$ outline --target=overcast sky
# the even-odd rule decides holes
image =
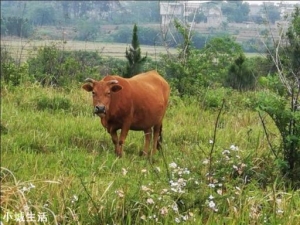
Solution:
[[[264,2],[272,2],[277,3],[275,2],[279,3],[282,2],[291,4],[295,3],[293,4],[298,3],[300,2],[298,1],[273,1],[265,0],[263,1],[245,1],[243,2],[248,2],[250,4],[262,4]]]

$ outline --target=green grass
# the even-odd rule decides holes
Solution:
[[[80,89],[80,84],[64,89],[45,88],[31,84],[25,84],[14,88],[3,85],[1,89],[1,220],[4,224],[16,224],[15,218],[21,213],[35,216],[36,221],[28,224],[41,224],[37,220],[47,217],[45,224],[222,224],[282,224],[297,225],[300,218],[300,192],[291,190],[285,186],[276,163],[270,150],[257,113],[246,108],[240,103],[254,93],[239,94],[234,92],[226,102],[227,107],[222,111],[218,125],[212,158],[210,154],[216,121],[219,109],[204,108],[201,100],[172,96],[163,126],[164,132],[163,152],[159,152],[155,155],[152,164],[148,159],[138,156],[143,146],[143,132],[130,132],[124,147],[124,157],[119,159],[115,156],[110,137],[100,124],[99,118],[92,115],[91,95]],[[266,117],[272,143],[278,143],[280,137],[271,120]],[[213,172],[208,177],[207,172]]]

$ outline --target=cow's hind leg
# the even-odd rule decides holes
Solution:
[[[148,155],[149,148],[152,135],[152,129],[150,128],[145,130],[144,131],[145,138],[144,145],[144,149],[141,153],[141,155]]]
[[[156,150],[161,148],[160,140],[162,131],[162,124],[158,124],[160,125],[155,125],[153,129],[153,149],[151,153],[151,154],[155,154]]]

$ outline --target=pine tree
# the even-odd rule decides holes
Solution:
[[[133,29],[133,33],[131,45],[129,48],[129,51],[126,47],[126,57],[128,61],[126,69],[127,70],[123,73],[123,77],[129,78],[142,72],[142,67],[143,65],[146,61],[147,57],[147,52],[145,57],[141,57],[141,51],[139,43],[137,31],[138,31],[136,24],[135,24]]]

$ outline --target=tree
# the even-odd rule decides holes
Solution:
[[[235,22],[240,23],[248,20],[248,15],[250,11],[250,8],[248,3],[243,3],[243,1],[236,1],[232,2],[223,2],[221,6],[221,8],[223,15],[227,17],[228,22]]]
[[[229,68],[228,75],[225,82],[229,86],[240,91],[244,90],[253,89],[255,84],[255,78],[251,70],[247,67],[246,63],[246,59],[245,54],[241,53],[234,62]]]
[[[138,38],[138,33],[137,35],[138,29],[135,23],[133,30],[132,40],[131,45],[129,48],[129,51],[126,47],[126,57],[128,61],[125,73],[123,73],[123,77],[129,78],[142,72],[142,67],[145,62],[146,62],[147,58],[147,53],[145,57],[141,57],[141,51]]]
[[[56,21],[56,11],[52,5],[47,4],[43,3],[42,5],[38,4],[34,7],[34,9],[32,13],[30,13],[30,20],[33,24],[42,26],[45,25],[54,25]]]
[[[259,109],[262,111],[267,113],[273,120],[281,136],[281,145],[274,147],[270,142],[270,147],[274,154],[280,164],[283,175],[289,178],[293,187],[300,188],[300,183],[299,179],[300,175],[300,59],[300,8],[296,6],[287,31],[285,34],[282,30],[278,41],[274,42],[274,47],[270,48],[266,45],[268,53],[268,58],[273,64],[273,71],[274,75],[270,77],[273,81],[275,77],[278,82],[273,82],[270,86],[274,92],[268,96],[264,95],[259,102]]]
[[[273,4],[264,4],[264,12],[267,20],[273,24],[276,23],[274,22],[280,19],[280,11],[279,7],[278,7]]]

